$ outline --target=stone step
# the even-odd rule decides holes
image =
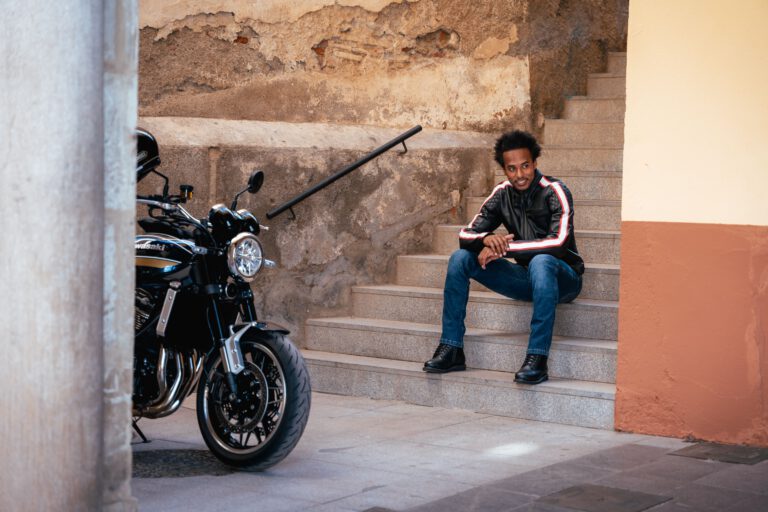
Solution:
[[[626,98],[626,77],[624,73],[619,74],[613,73],[595,73],[589,75],[587,83],[587,96],[591,98]]]
[[[576,96],[566,99],[562,118],[574,121],[609,122],[623,122],[625,111],[625,99],[621,98],[592,98],[585,96]]]
[[[368,397],[376,399],[399,400],[421,405],[472,410],[478,412],[541,421],[612,430],[615,393],[615,384],[555,379],[533,386],[513,383],[513,373],[484,370],[472,370],[442,374],[429,374],[421,371],[421,363],[304,350],[303,355],[309,369],[314,391]]]
[[[620,74],[626,74],[627,56],[626,52],[608,52],[607,70],[605,70],[609,73]]]
[[[577,246],[580,254],[585,262],[594,263],[620,265],[620,231],[596,230],[576,230],[576,231]]]
[[[622,193],[622,173],[614,171],[605,172],[564,170],[554,173],[540,166],[540,170],[546,175],[550,175],[563,181],[571,191],[575,200],[597,200],[620,201]],[[506,179],[500,167],[496,167],[494,178],[494,183],[499,183]],[[468,213],[473,214],[470,209]]]
[[[619,231],[621,223],[621,201],[591,200],[574,200],[574,225],[586,230],[596,230]]]
[[[442,289],[393,285],[357,286],[352,288],[353,316],[437,324],[441,323],[443,297]],[[617,323],[618,303],[613,301],[601,301],[590,299],[577,299],[571,303],[559,305],[553,334],[562,336],[609,340],[617,340]],[[467,307],[466,326],[513,332],[524,332],[528,330],[532,313],[531,303],[513,300],[491,292],[471,291]]]
[[[565,146],[591,147],[614,146],[619,147],[623,146],[624,132],[624,122],[586,122],[563,119],[549,119],[545,121],[544,132],[544,140],[546,145]]]
[[[309,319],[306,325],[306,349],[344,354],[416,362],[423,362],[431,357],[438,343],[441,329],[440,325],[353,317]],[[598,382],[615,383],[617,342],[612,341],[569,338],[555,336],[548,361],[549,377]],[[525,356],[528,342],[528,333],[514,333],[473,328],[466,332],[464,349],[468,368],[510,372],[519,368]]]
[[[612,264],[618,265],[620,261],[620,232],[616,231],[590,230],[582,230],[576,229],[577,246],[580,254],[585,261],[589,263]],[[438,254],[450,254],[459,248],[458,234],[463,225],[451,225],[445,224],[436,226],[433,243],[433,251]],[[502,226],[497,232],[502,233],[506,232]]]
[[[397,264],[396,285],[439,288],[443,288],[449,256],[438,254],[425,254],[421,255],[402,255],[398,257]],[[619,277],[619,265],[610,265],[587,264],[583,278],[583,285],[579,298],[613,301],[618,301]],[[471,289],[479,291],[490,291],[482,285],[471,280]]]
[[[594,200],[583,200],[575,199],[574,202],[575,217],[574,224],[582,229],[591,230],[619,230],[621,219],[621,201]],[[486,197],[468,197],[467,202],[466,213],[470,219],[479,211]]]
[[[548,144],[543,149],[542,153],[537,161],[538,166],[546,174],[557,176],[560,171],[597,172],[621,172],[623,164],[623,147],[619,145],[611,147],[605,146],[601,147],[569,146],[559,146]]]

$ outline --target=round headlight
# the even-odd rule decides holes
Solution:
[[[264,260],[262,247],[256,236],[250,233],[240,233],[231,240],[227,253],[228,266],[231,273],[247,282],[252,281],[261,268]]]

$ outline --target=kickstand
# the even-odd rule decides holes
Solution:
[[[143,441],[143,443],[148,443],[150,442],[139,427],[137,423],[137,420],[133,419],[135,420],[132,420],[132,424],[133,428],[141,438]]]

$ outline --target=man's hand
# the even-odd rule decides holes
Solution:
[[[485,247],[493,250],[493,252],[499,255],[499,257],[503,256],[507,251],[509,243],[514,239],[514,235],[510,234],[505,235],[494,234],[486,236],[483,240]]]
[[[488,247],[484,247],[478,255],[478,261],[482,269],[486,269],[486,265],[492,261],[501,258],[503,254],[496,253],[494,250]]]

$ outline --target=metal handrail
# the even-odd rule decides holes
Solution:
[[[409,138],[422,130],[422,126],[418,125],[370,152],[355,162],[310,188],[283,204],[266,213],[267,219],[271,219],[294,206],[349,173],[385,152],[402,143],[406,151],[405,140]]]

